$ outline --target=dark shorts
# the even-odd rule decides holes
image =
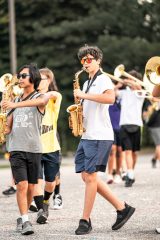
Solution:
[[[121,146],[120,132],[120,130],[117,130],[113,129],[114,133],[114,140],[113,144],[117,146]]]
[[[37,183],[40,166],[42,153],[34,153],[19,151],[12,151],[14,152],[10,152],[10,158],[9,158],[11,166],[13,177],[16,184],[22,181],[28,181],[28,183],[35,184]]]
[[[120,134],[122,150],[124,151],[127,150],[133,150],[131,151],[135,152],[140,150],[141,136],[141,131],[140,127],[137,128],[139,129],[132,133],[128,132],[127,131],[123,126],[122,126],[120,130]]]
[[[54,152],[42,154],[41,167],[41,169],[39,174],[39,178],[42,179],[43,179],[43,173],[44,171],[44,175],[45,181],[49,182],[53,182],[59,171],[60,167],[59,155],[59,151],[55,151],[57,152]]]
[[[79,173],[84,171],[89,173],[93,173],[98,171],[105,172],[109,156],[113,141],[107,140],[89,140],[81,139],[79,144],[77,150],[75,158],[75,169],[76,173]]]

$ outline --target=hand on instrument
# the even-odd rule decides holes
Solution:
[[[8,110],[9,109],[16,108],[16,103],[4,100],[1,102],[1,105],[3,109],[7,109]]]
[[[83,99],[85,97],[85,93],[79,89],[76,89],[72,92],[74,93],[74,97],[77,98]]]

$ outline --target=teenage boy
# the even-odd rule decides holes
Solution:
[[[81,177],[85,184],[85,192],[84,205],[82,217],[79,222],[79,225],[74,234],[80,235],[89,233],[92,229],[91,221],[90,217],[97,192],[114,206],[117,211],[117,219],[115,223],[112,227],[112,230],[117,230],[123,226],[134,213],[135,209],[124,202],[119,200],[110,190],[105,182],[101,180],[97,173],[98,171],[105,172],[107,163],[114,137],[108,110],[109,104],[113,104],[115,100],[115,95],[112,83],[109,77],[108,77],[100,71],[100,67],[103,56],[102,51],[98,47],[86,45],[78,50],[78,57],[85,70],[88,74],[88,80],[84,83],[83,90],[78,89],[74,90],[74,97],[82,99],[83,108],[84,126],[85,130],[78,146],[75,158],[75,165],[76,173],[81,173]]]

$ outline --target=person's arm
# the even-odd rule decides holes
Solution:
[[[79,89],[75,89],[77,90],[74,90],[74,97],[82,99],[85,99],[93,101],[100,103],[109,104],[113,104],[115,101],[115,94],[114,90],[110,89],[109,89],[105,91],[101,94],[93,94],[85,93]]]
[[[56,91],[51,91],[44,94],[48,97],[50,98],[48,99],[52,99],[55,100],[60,96],[62,95],[58,92]]]
[[[153,97],[157,97],[160,98],[160,85],[155,85],[152,92]]]
[[[37,98],[29,100],[18,102],[12,102],[4,100],[3,100],[1,104],[4,109],[11,109],[23,107],[33,107],[37,106],[40,110],[43,110],[45,106],[48,102],[49,98],[50,97],[45,94],[41,95]]]

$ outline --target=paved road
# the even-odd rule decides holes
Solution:
[[[160,235],[157,235],[154,230],[156,226],[160,226],[160,162],[156,169],[152,169],[150,163],[151,153],[144,153],[139,156],[138,163],[136,169],[136,180],[135,185],[131,188],[125,188],[123,183],[111,185],[112,190],[123,200],[137,208],[136,212],[126,225],[118,231],[114,233],[111,229],[111,225],[114,223],[116,215],[112,206],[99,196],[97,196],[91,219],[92,219],[93,231],[89,235],[83,236],[75,236],[74,231],[77,226],[79,219],[81,216],[83,202],[84,188],[79,176],[74,173],[74,166],[71,159],[64,159],[61,171],[62,181],[62,186],[61,191],[63,198],[64,206],[62,210],[57,210],[57,211],[50,209],[49,224],[41,225],[36,224],[36,213],[29,213],[29,216],[33,224],[36,234],[24,237],[15,232],[15,221],[18,216],[18,211],[16,203],[16,196],[4,197],[1,192],[3,190],[8,186],[10,177],[10,169],[0,169],[0,240],[26,239],[35,240],[35,239],[42,240],[70,240],[74,239],[101,240],[153,240],[160,239]],[[106,176],[103,174],[102,178],[106,181]],[[0,165],[4,165],[4,161],[0,161]],[[52,201],[50,201],[50,205],[52,208]]]

